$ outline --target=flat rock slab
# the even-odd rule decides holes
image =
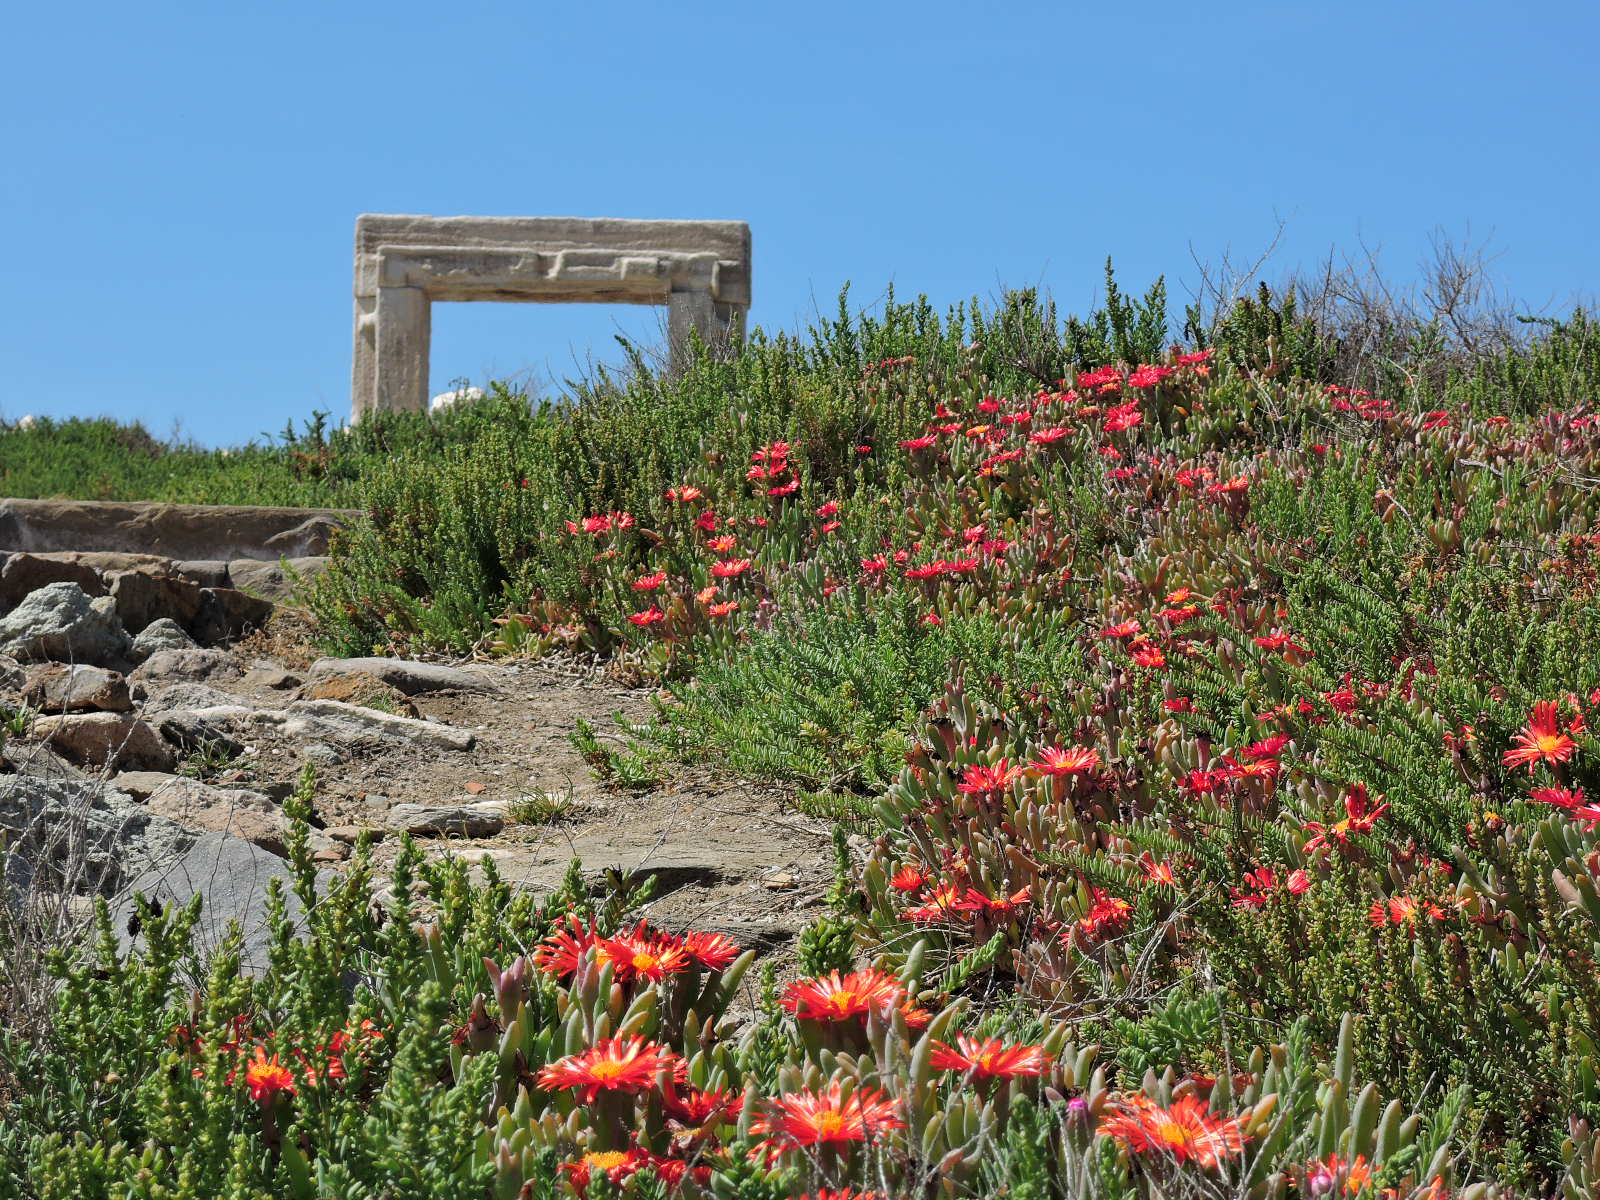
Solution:
[[[23,701],[47,714],[82,711],[128,712],[133,708],[127,681],[121,674],[99,667],[53,663],[39,666],[29,673],[22,695]]]
[[[32,592],[53,583],[68,582],[75,583],[90,597],[105,595],[106,588],[97,570],[84,564],[21,553],[8,555],[0,571],[0,614],[11,610]]]
[[[159,503],[0,499],[0,550],[33,552],[102,551],[155,554],[181,560],[267,560],[326,555],[331,533],[361,516],[356,510],[308,509],[247,506],[184,505]]]
[[[296,576],[308,583],[326,569],[328,559],[324,556],[301,556],[287,559],[287,570],[282,562],[239,559],[228,564],[229,586],[276,602],[291,600],[297,583]]]
[[[469,671],[433,663],[378,657],[328,658],[316,660],[307,671],[306,681],[313,685],[338,676],[361,674],[374,677],[408,695],[415,695],[438,691],[460,691],[498,694],[502,689],[491,681]]]
[[[227,681],[241,678],[244,672],[236,657],[222,650],[210,649],[171,649],[157,651],[129,676],[130,681],[154,688],[178,682]]]
[[[286,857],[288,825],[279,806],[266,795],[252,790],[216,787],[194,779],[173,776],[148,794],[146,801],[148,811],[172,820],[187,829],[198,832],[219,832],[242,838],[278,857]]]
[[[395,805],[389,812],[388,819],[393,830],[419,836],[493,837],[505,826],[505,807],[497,802],[484,802],[476,804],[435,806],[407,803]]]
[[[435,722],[394,715],[334,700],[302,700],[293,702],[286,710],[261,710],[250,715],[252,722],[280,725],[288,735],[317,738],[344,744],[378,741],[401,742],[425,749],[457,751],[470,750],[476,741],[474,733]]]

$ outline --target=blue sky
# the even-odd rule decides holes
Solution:
[[[1600,293],[1598,4],[1372,3],[1317,4],[833,3],[794,5],[451,3],[106,4],[93,1],[12,10],[0,59],[0,221],[9,234],[0,265],[0,417],[113,413],[214,444],[239,442],[319,410],[348,413],[352,223],[359,212],[741,218],[753,226],[755,322],[793,328],[848,281],[863,304],[894,287],[947,303],[1009,285],[1043,285],[1073,311],[1093,303],[1107,253],[1133,288],[1164,272],[1177,302],[1198,277],[1192,258],[1252,260],[1284,228],[1268,277],[1365,242],[1404,280],[1437,231],[1490,246],[1498,275],[1533,308]],[[614,361],[613,332],[654,339],[659,309],[476,304],[435,306],[434,391],[458,377],[563,378],[591,354]]]

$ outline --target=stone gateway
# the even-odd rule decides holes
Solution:
[[[446,217],[364,214],[356,222],[354,269],[354,336],[351,420],[380,409],[426,410],[432,301],[592,302],[666,305],[672,364],[679,366],[692,329],[714,347],[741,333],[751,298],[751,236],[745,222],[545,217]]]

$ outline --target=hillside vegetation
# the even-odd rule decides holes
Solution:
[[[1600,595],[1600,330],[1587,318],[1480,326],[1437,313],[1353,310],[1269,290],[1175,321],[1160,285],[1132,298],[1108,276],[1105,306],[1079,319],[1026,292],[947,313],[892,299],[869,317],[847,307],[799,337],[762,335],[673,379],[645,368],[592,380],[565,406],[530,408],[507,393],[432,425],[412,417],[203,461],[197,480],[258,479],[263,496],[364,508],[306,598],[329,650],[579,655],[664,689],[656,719],[627,729],[629,759],[672,755],[792,784],[797,805],[840,825],[831,909],[801,940],[802,978],[762,981],[725,941],[636,926],[629,896],[586,897],[576,882],[544,903],[406,854],[380,904],[359,867],[317,908],[309,944],[282,937],[265,980],[185,966],[185,914],[151,921],[146,955],[121,960],[109,928],[95,963],[64,960],[54,1029],[0,1045],[17,1083],[0,1150],[19,1194],[46,1196],[1249,1197],[1595,1195],[1600,1163]],[[79,486],[67,440],[5,431],[29,488]],[[106,466],[112,491],[166,477]]]

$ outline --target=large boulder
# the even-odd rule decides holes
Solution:
[[[88,596],[101,596],[107,592],[98,572],[90,566],[72,561],[64,561],[23,553],[10,554],[0,569],[0,614],[12,609],[31,593],[50,584],[66,582],[76,583]]]
[[[292,890],[295,881],[287,861],[241,838],[217,831],[196,836],[184,852],[171,862],[130,879],[126,892],[138,891],[151,903],[184,905],[197,893],[205,896],[194,939],[203,956],[219,947],[231,922],[237,922],[243,933],[241,964],[246,971],[259,974],[266,968],[270,951],[268,889],[274,878],[280,882],[286,902],[286,915],[297,928],[304,923],[304,907]],[[129,897],[117,910],[119,931],[137,923],[139,910]],[[336,883],[331,872],[318,872],[319,893]]]
[[[46,713],[59,713],[89,711],[128,712],[132,707],[127,681],[121,674],[99,667],[52,663],[39,666],[30,672],[22,692],[23,702]]]
[[[123,667],[131,651],[131,642],[116,617],[113,601],[107,596],[92,600],[76,582],[57,582],[31,592],[0,623],[0,652],[21,660],[43,660]]]
[[[356,658],[323,658],[313,663],[306,674],[307,684],[314,685],[342,676],[359,674],[374,677],[408,695],[439,691],[463,691],[487,693],[498,693],[501,689],[491,682],[469,671],[438,664],[380,657],[360,657]]]
[[[156,730],[130,713],[92,712],[39,718],[34,724],[32,732],[73,761],[96,768],[171,770],[176,763],[173,753]]]

